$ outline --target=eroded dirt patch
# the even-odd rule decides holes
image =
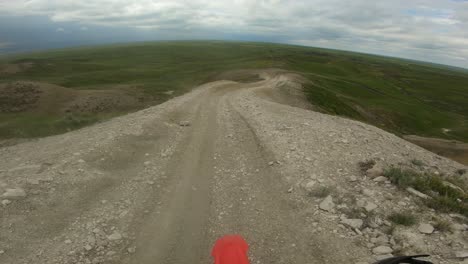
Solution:
[[[454,140],[448,140],[436,138],[431,138],[412,135],[402,137],[405,139],[424,148],[433,152],[439,155],[444,156],[459,162],[463,164],[468,165],[468,144],[466,143]]]

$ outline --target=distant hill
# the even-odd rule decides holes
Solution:
[[[93,96],[88,96],[89,102],[80,103],[80,111],[64,103],[51,104],[57,108],[46,111],[42,108],[18,106],[21,100],[15,105],[16,110],[4,109],[0,113],[0,136],[4,138],[41,136],[59,133],[150,105],[157,104],[188,91],[196,85],[215,79],[222,73],[229,70],[260,68],[279,68],[300,73],[308,80],[304,86],[304,91],[308,99],[318,111],[340,115],[367,122],[401,135],[412,134],[468,142],[468,71],[459,68],[371,55],[297,46],[249,42],[189,41],[128,44],[68,49],[10,56],[0,61],[0,90],[14,89],[13,82],[33,82],[42,87],[52,85],[65,91],[96,92]],[[0,102],[9,102],[12,91],[0,93]],[[97,102],[105,102],[103,107],[94,107],[92,111],[86,108]],[[46,95],[51,101],[50,93],[41,88],[37,96]],[[116,94],[137,99],[114,100]],[[102,95],[113,99],[101,99]]]

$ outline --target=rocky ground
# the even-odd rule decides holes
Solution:
[[[255,72],[264,80],[251,83],[217,81],[203,85],[192,92],[157,106],[76,131],[0,149],[0,190],[2,194],[0,209],[0,263],[210,263],[210,248],[216,239],[223,234],[236,233],[243,235],[250,245],[251,263],[372,263],[376,260],[394,254],[429,253],[434,263],[468,263],[467,219],[463,215],[436,212],[422,204],[424,193],[399,189],[384,176],[384,169],[394,165],[441,175],[453,175],[459,171],[466,178],[463,165],[436,155],[384,131],[362,123],[300,108],[301,104],[285,98],[292,90],[297,100],[301,77],[274,69]],[[394,213],[412,211],[418,222],[410,226],[397,225],[387,218]],[[362,163],[369,159],[376,162],[363,169]]]

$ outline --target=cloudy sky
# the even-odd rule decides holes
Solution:
[[[468,0],[268,0],[53,0],[0,0],[0,53],[104,43],[156,40],[200,39],[241,40],[277,42],[348,50],[401,57],[459,66],[468,68]]]

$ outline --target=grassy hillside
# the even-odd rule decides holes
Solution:
[[[468,143],[468,72],[448,67],[384,57],[305,47],[258,43],[212,42],[164,42],[59,50],[5,58],[0,64],[0,83],[6,85],[19,80],[44,82],[76,90],[112,90],[125,88],[125,92],[138,94],[141,103],[124,109],[116,108],[100,112],[72,111],[42,111],[0,112],[0,138],[40,136],[58,133],[152,104],[156,104],[189,90],[193,87],[209,80],[223,71],[237,69],[275,67],[299,72],[311,81],[304,87],[307,98],[325,112],[341,115],[368,122],[399,134],[411,134],[461,140]]]

